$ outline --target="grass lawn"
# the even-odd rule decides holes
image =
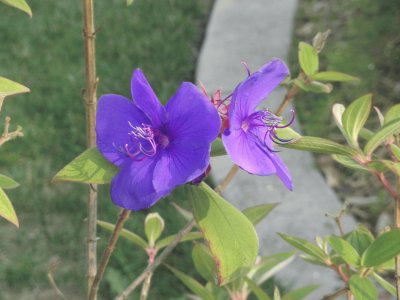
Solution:
[[[0,74],[30,87],[32,93],[11,98],[4,105],[3,117],[10,114],[14,125],[19,124],[24,127],[25,137],[8,143],[1,149],[0,172],[9,175],[22,185],[9,193],[20,220],[20,229],[16,230],[4,220],[0,220],[0,299],[55,299],[55,295],[46,277],[50,262],[57,262],[54,274],[57,283],[68,299],[81,299],[85,296],[86,283],[85,246],[86,186],[74,184],[51,184],[51,179],[57,171],[83,150],[85,146],[85,115],[81,92],[84,85],[83,48],[80,0],[62,1],[42,0],[30,2],[33,12],[32,20],[14,9],[1,5],[0,31]],[[136,0],[132,6],[126,8],[124,0],[108,1],[95,1],[96,10],[98,75],[100,79],[98,94],[117,93],[129,96],[131,74],[134,68],[141,66],[160,99],[167,101],[182,81],[192,81],[197,55],[212,1],[165,0]],[[115,252],[101,289],[102,299],[109,299],[128,284],[146,264],[145,255],[126,241],[120,241],[120,248]],[[182,285],[162,268],[154,276],[154,288],[149,299],[181,299]],[[155,207],[152,211],[161,211],[167,225],[166,231],[173,234],[184,224],[184,220],[177,218],[175,210],[165,201]],[[102,187],[99,203],[99,218],[111,222],[116,221],[118,210],[109,201],[107,187]],[[191,269],[191,259],[182,255],[189,248],[181,245],[169,259],[169,263],[182,270]],[[134,213],[125,226],[143,235],[144,213]],[[99,255],[110,234],[99,229]]]
[[[296,107],[300,121],[306,134],[329,138],[343,143],[343,138],[334,124],[331,117],[331,108],[333,103],[342,103],[346,105],[357,98],[368,93],[373,93],[373,105],[379,107],[384,114],[391,105],[399,103],[400,95],[400,35],[398,29],[400,25],[400,2],[396,0],[379,1],[357,0],[353,1],[341,0],[334,1],[318,0],[304,0],[299,2],[299,7],[296,19],[295,31],[291,53],[291,65],[297,65],[297,43],[301,40],[311,43],[313,36],[319,31],[325,31],[331,28],[332,32],[323,51],[320,56],[320,66],[325,70],[331,70],[344,72],[358,77],[362,80],[355,84],[335,84],[332,94],[303,94],[297,97]],[[380,195],[378,202],[364,208],[356,214],[360,221],[364,221],[373,228],[381,211],[387,208],[390,202],[386,193],[372,177],[363,173],[350,171],[330,162],[327,166],[338,170],[340,184],[336,190],[344,197],[355,195],[359,196]],[[371,117],[371,122],[366,126],[372,129],[378,129],[378,119],[376,113],[372,110]],[[293,69],[293,75],[298,73]]]

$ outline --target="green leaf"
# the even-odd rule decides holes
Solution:
[[[145,233],[150,246],[153,247],[155,243],[160,236],[164,229],[165,225],[163,218],[157,213],[152,213],[148,214],[145,220]]]
[[[214,298],[210,291],[208,290],[196,280],[180,271],[166,264],[165,265],[177,278],[181,280],[183,284],[187,287],[194,293],[203,299],[208,300],[213,300]]]
[[[298,57],[301,68],[307,76],[310,76],[314,74],[318,71],[319,66],[319,62],[317,50],[312,46],[306,43],[300,41],[299,46],[299,50]]]
[[[396,158],[399,162],[400,160],[400,147],[398,147],[398,146],[394,144],[390,144],[390,148],[393,154]]]
[[[193,213],[198,225],[201,230],[212,255],[216,262],[217,268],[217,281],[219,285],[225,284],[247,273],[254,264],[258,253],[258,238],[254,228],[250,221],[243,214],[203,182],[198,186],[187,186],[189,193],[193,209]]]
[[[270,300],[270,297],[257,285],[254,281],[247,277],[246,276],[245,281],[249,288],[253,293],[258,300]]]
[[[197,271],[202,277],[208,281],[213,282],[217,281],[216,280],[216,266],[214,261],[209,251],[205,245],[201,243],[196,243],[192,250],[192,259],[195,267]]]
[[[333,87],[331,84],[326,84],[316,81],[306,82],[303,80],[298,78],[294,80],[294,83],[303,90],[308,92],[319,93],[329,93],[332,91]]]
[[[371,130],[364,128],[362,128],[359,133],[359,136],[365,140],[368,141],[374,134]]]
[[[388,160],[379,160],[377,161],[372,161],[372,163],[374,162],[379,163],[380,167],[381,165],[382,172],[389,170],[395,174],[396,176],[400,177],[400,162],[395,162]],[[379,172],[379,169],[378,170]]]
[[[260,285],[273,276],[278,272],[284,268],[294,260],[295,250],[290,252],[278,253],[262,258],[261,261],[256,264],[250,271],[247,275],[250,278],[258,285]]]
[[[324,262],[328,257],[326,253],[321,249],[317,246],[308,241],[301,238],[285,235],[281,233],[278,233],[279,236],[294,247],[300,250],[309,255],[318,259],[322,262]]]
[[[88,149],[80,155],[73,160],[55,175],[52,181],[67,181],[87,183],[100,184],[109,183],[118,170],[116,166],[112,164],[101,155],[97,148],[93,147]]]
[[[330,154],[336,154],[348,156],[354,156],[358,153],[353,149],[349,147],[341,145],[332,141],[320,138],[307,136],[302,136],[301,138],[291,143],[285,144],[281,146],[292,149],[312,152]]]
[[[342,116],[342,122],[344,131],[349,142],[353,146],[358,147],[358,136],[360,131],[364,126],[367,120],[371,110],[372,100],[372,96],[370,93],[359,98],[354,101],[347,107]]]
[[[2,217],[7,220],[13,224],[17,227],[19,227],[19,222],[12,204],[8,197],[3,190],[3,189],[0,188],[0,217]]]
[[[262,204],[247,208],[241,212],[250,220],[253,225],[257,224],[269,214],[279,203],[272,203],[270,204]]]
[[[176,209],[179,214],[180,214],[188,221],[193,219],[193,215],[192,212],[180,206],[176,203],[174,202],[170,202],[172,206]]]
[[[30,92],[30,89],[16,82],[15,82],[3,77],[0,77],[0,98],[4,98],[7,96],[24,93]]]
[[[211,147],[211,151],[210,153],[211,157],[220,156],[226,155],[227,154],[221,138],[217,138],[212,142]]]
[[[290,292],[283,296],[282,300],[299,300],[303,299],[314,291],[318,288],[319,288],[319,285],[309,285],[304,287],[296,289]]]
[[[392,106],[387,112],[385,116],[384,121],[385,124],[389,123],[394,120],[400,118],[400,104],[395,104],[397,105]]]
[[[345,262],[354,267],[358,266],[360,262],[360,256],[350,243],[343,239],[339,237],[335,236],[330,236],[327,240],[329,244],[332,248]]]
[[[391,294],[391,295],[396,296],[396,289],[393,285],[377,274],[378,273],[373,272],[372,275],[377,282],[386,290]]]
[[[400,254],[400,229],[394,229],[380,235],[365,251],[362,256],[361,265],[367,267],[377,267],[391,259]]]
[[[160,240],[155,244],[155,248],[159,250],[167,246],[176,238],[176,234],[174,234],[166,237]],[[200,239],[202,238],[202,234],[199,232],[189,232],[181,238],[180,242],[190,241]]]
[[[126,229],[122,229],[120,236],[132,242],[138,246],[144,249],[148,248],[148,245],[145,240],[138,235]],[[97,219],[97,224],[104,229],[108,231],[112,232],[114,231],[115,225],[104,221],[98,220]]]
[[[383,143],[391,136],[400,132],[400,118],[391,121],[391,122],[387,123],[376,132],[370,139],[365,146],[364,151],[367,155],[371,155],[375,149]]]
[[[7,189],[11,189],[15,188],[19,186],[19,183],[18,183],[14,180],[13,179],[1,174],[0,175],[0,188]]]
[[[354,275],[350,278],[349,283],[350,289],[355,298],[355,300],[377,300],[378,298],[378,293],[375,286],[369,279],[364,277],[360,277],[359,275]]]
[[[358,253],[361,256],[364,252],[371,244],[374,240],[374,238],[370,231],[364,226],[360,225],[357,229],[351,232],[345,236],[345,238],[353,247]]]
[[[338,82],[343,82],[356,81],[360,80],[358,78],[344,73],[332,71],[326,71],[324,72],[320,72],[313,75],[311,79],[321,81]]]
[[[127,7],[128,6],[129,6],[133,4],[134,0],[126,0]]]
[[[274,300],[281,300],[281,295],[279,290],[278,287],[275,286],[274,291]]]
[[[287,127],[283,128],[277,128],[276,132],[278,137],[282,139],[295,141],[302,137],[301,136],[301,135],[295,131],[290,127]]]
[[[16,8],[26,13],[31,17],[32,17],[32,13],[31,9],[28,4],[27,4],[25,0],[0,0],[0,2],[2,2],[8,5]]]
[[[370,171],[368,168],[359,164],[350,157],[342,155],[332,155],[332,157],[335,161],[344,166],[349,168],[354,169],[366,171]]]

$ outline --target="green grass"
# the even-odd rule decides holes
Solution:
[[[82,299],[85,294],[85,245],[86,187],[78,184],[54,184],[50,182],[55,173],[85,148],[85,113],[81,93],[84,83],[84,67],[80,0],[62,1],[43,0],[30,2],[33,12],[32,20],[18,11],[1,5],[0,32],[0,74],[30,87],[32,93],[7,99],[1,116],[11,115],[13,125],[19,124],[24,127],[25,137],[8,143],[1,149],[0,172],[9,175],[22,184],[19,188],[9,192],[20,220],[21,229],[16,230],[4,220],[0,220],[0,299],[55,299],[46,275],[50,261],[58,261],[54,276],[61,290],[71,299]],[[166,101],[174,92],[182,81],[192,81],[196,58],[212,0],[204,1],[171,0],[167,1],[145,0],[136,0],[133,6],[126,7],[123,0],[109,1],[96,1],[97,49],[98,75],[100,79],[98,94],[117,93],[129,96],[131,74],[134,68],[141,66],[161,100]],[[134,278],[146,264],[145,256],[141,251],[125,241],[121,241],[113,257],[101,291],[103,299],[109,299],[128,282]],[[183,290],[182,285],[162,267],[154,278],[155,284],[149,299],[177,299]],[[185,223],[165,200],[152,210],[159,211],[166,220],[167,232],[174,233]],[[99,218],[111,222],[116,220],[118,210],[109,202],[107,187],[102,187],[99,203]],[[190,259],[182,256],[189,249],[182,244],[168,262],[181,270],[190,269]],[[125,226],[136,232],[143,233],[144,213],[134,213]],[[110,233],[100,230],[99,254],[103,248]]]

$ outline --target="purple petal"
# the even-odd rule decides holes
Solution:
[[[251,75],[237,86],[233,94],[229,117],[230,117],[231,125],[236,126],[246,117],[252,113],[256,108],[270,93],[274,89],[288,76],[289,71],[284,62],[279,59],[274,59],[265,65],[259,70]]]
[[[162,197],[167,194],[160,193],[155,190],[152,183],[154,170],[158,159],[145,159],[141,161],[133,161],[125,163],[117,174],[113,179],[111,183],[111,200],[117,205],[124,208],[137,211],[138,210],[147,209],[153,205]]]
[[[284,163],[277,154],[273,153],[270,153],[271,159],[276,169],[276,173],[277,175],[287,188],[291,191],[293,190],[292,182],[292,178],[289,172],[289,171]]]
[[[210,143],[217,137],[220,126],[220,119],[217,111],[207,97],[201,93],[197,87],[191,83],[185,82],[180,87],[174,96],[169,101],[166,106],[167,114],[167,129],[169,137],[173,140],[189,139],[195,142],[201,142]]]
[[[210,154],[210,143],[201,143],[188,139],[181,139],[178,144],[177,140],[163,151],[161,158],[155,167],[153,183],[156,190],[164,193],[171,190],[177,186],[191,181],[202,175],[208,166]]]
[[[134,126],[139,126],[143,123],[149,124],[149,121],[142,111],[138,109],[132,101],[122,96],[113,94],[109,94],[100,97],[97,108],[96,121],[97,147],[104,157],[114,164],[120,166],[125,161],[129,159],[122,149],[124,149],[125,145],[130,143],[131,139],[128,133],[132,130],[130,123]]]
[[[258,175],[270,175],[276,173],[276,168],[269,155],[258,146],[257,142],[253,136],[250,136],[250,133],[242,130],[231,130],[227,129],[222,136],[223,142],[229,156],[238,166],[250,173]]]
[[[159,127],[163,122],[165,114],[165,110],[159,101],[156,95],[151,87],[141,69],[136,69],[133,74],[131,84],[131,91],[133,99],[136,104],[147,116],[151,120],[155,127]]]

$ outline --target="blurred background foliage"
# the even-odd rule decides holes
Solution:
[[[30,87],[32,93],[8,99],[2,116],[12,115],[14,125],[19,124],[24,127],[25,137],[4,145],[0,158],[0,172],[11,176],[22,184],[18,189],[9,191],[22,226],[19,230],[0,219],[0,299],[54,299],[54,293],[46,276],[50,264],[57,261],[54,276],[57,283],[69,299],[81,299],[85,293],[85,245],[86,187],[75,184],[51,184],[51,179],[57,171],[85,148],[85,118],[81,90],[84,85],[83,50],[80,1],[31,0],[33,18],[29,19],[20,12],[5,6],[1,7],[0,30],[0,74]],[[290,65],[297,66],[297,45],[299,40],[310,42],[316,32],[331,29],[332,33],[321,56],[321,66],[358,76],[363,80],[355,85],[344,84],[337,86],[331,95],[299,95],[296,108],[306,134],[340,139],[331,120],[330,108],[333,102],[347,103],[368,92],[374,92],[374,103],[384,111],[391,104],[398,102],[400,91],[400,2],[396,0],[377,1],[359,0],[305,0],[299,1]],[[135,68],[141,66],[162,102],[167,100],[183,80],[193,81],[196,60],[213,0],[199,1],[175,0],[136,0],[132,6],[126,8],[124,0],[96,1],[96,10],[98,75],[100,79],[98,94],[117,93],[129,96],[131,72]],[[125,287],[146,264],[146,255],[122,239],[111,261],[101,293],[106,300]],[[183,286],[164,269],[160,268],[154,277],[154,283],[150,299],[182,299]],[[339,176],[336,188],[339,193],[366,196],[376,193],[375,185],[359,174],[347,173],[345,180]],[[167,201],[163,201],[151,210],[158,211],[166,221],[166,234],[175,233],[184,223]],[[116,221],[118,210],[109,202],[107,187],[102,187],[99,203],[99,218],[109,222]],[[182,255],[190,248],[182,244],[167,261],[189,275],[194,271],[190,257]],[[387,208],[389,200],[378,200],[368,207],[369,214],[360,215],[374,227],[380,213]],[[127,223],[126,228],[143,235],[144,213],[134,213]],[[327,176],[340,169],[322,156],[322,169]],[[99,252],[103,249],[109,234],[99,228]]]

